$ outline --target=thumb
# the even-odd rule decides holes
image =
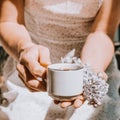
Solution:
[[[40,63],[36,61],[32,62],[34,61],[30,60],[30,64],[27,65],[29,66],[27,66],[30,72],[35,78],[40,77],[44,77],[46,72],[46,68],[40,65]]]

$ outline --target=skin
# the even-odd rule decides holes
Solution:
[[[4,48],[9,54],[10,55],[19,62],[17,66],[17,68],[20,77],[27,87],[32,91],[45,91],[46,87],[46,86],[45,82],[40,80],[40,77],[44,78],[45,77],[46,69],[49,64],[51,64],[50,58],[50,54],[49,49],[41,45],[37,45],[33,43],[26,28],[25,29],[24,20],[24,0],[0,0],[0,35],[2,38],[1,42]],[[83,63],[89,63],[94,71],[97,73],[99,72],[103,73],[103,77],[107,80],[107,76],[104,71],[105,71],[109,64],[112,59],[114,52],[114,48],[113,41],[112,41],[115,31],[119,24],[120,20],[120,13],[119,15],[120,9],[120,0],[104,0],[103,4],[98,14],[97,15],[95,20],[91,29],[91,32],[88,36],[85,44],[82,50],[80,57]],[[80,107],[84,102],[84,99],[82,95],[76,97],[74,101],[70,101],[64,102],[55,101],[56,104],[60,103],[63,108],[73,105],[76,108]]]

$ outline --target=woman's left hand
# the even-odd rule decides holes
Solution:
[[[71,106],[75,107],[73,108],[78,108],[82,106],[84,104],[85,100],[84,96],[83,95],[82,93],[81,95],[80,95],[76,97],[72,100],[64,101],[58,101],[54,100],[55,105],[56,104],[60,104],[61,107],[64,108]],[[107,81],[108,77],[106,73],[103,71],[101,72],[100,73],[100,74],[102,78],[102,79]]]

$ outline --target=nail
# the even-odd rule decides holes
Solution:
[[[61,107],[64,108],[65,108],[71,105],[71,102],[63,102],[62,104],[61,102]]]
[[[77,108],[81,106],[82,105],[82,101],[80,100],[76,100],[74,104],[74,107]]]
[[[36,80],[31,80],[27,82],[29,83],[28,84],[32,87],[38,88],[37,87],[39,86],[39,82]]]
[[[41,77],[37,77],[37,80],[42,82],[42,78]]]

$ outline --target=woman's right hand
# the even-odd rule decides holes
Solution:
[[[24,49],[20,52],[19,61],[19,63],[17,65],[18,74],[19,76],[27,87],[32,91],[45,91],[46,89],[46,82],[44,81],[46,78],[46,69],[49,64],[51,64],[50,58],[50,54],[49,49],[45,47],[40,45],[33,44],[28,47]]]

